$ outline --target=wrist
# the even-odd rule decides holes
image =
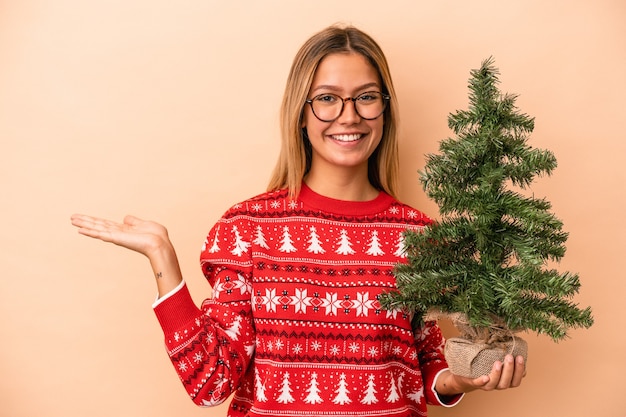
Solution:
[[[449,397],[459,395],[465,392],[460,388],[456,382],[454,374],[448,370],[444,370],[439,374],[435,383],[435,391],[441,396]]]
[[[163,236],[159,235],[153,235],[149,240],[145,247],[144,252],[145,256],[149,259],[152,264],[158,264],[161,259],[165,259],[172,258],[175,252],[172,244],[167,235]]]
[[[168,293],[178,286],[182,280],[182,276],[175,251],[169,240],[167,240],[158,245],[154,246],[147,255],[149,259],[157,285],[159,298]]]

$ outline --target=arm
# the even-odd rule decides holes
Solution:
[[[223,269],[217,278],[214,293],[214,298],[205,300],[200,309],[195,305],[185,284],[161,301],[157,301],[154,310],[164,332],[166,348],[171,361],[192,401],[198,405],[209,406],[220,404],[230,396],[242,383],[254,350],[254,333],[251,316],[250,293],[245,294],[247,299],[240,298],[238,293],[234,296],[217,290],[225,282],[229,282],[233,275],[231,270]]]
[[[443,350],[444,350],[445,340],[440,330],[435,321],[426,321],[421,328],[417,329],[415,335],[418,357],[424,385],[424,392],[425,398],[428,404],[449,406],[456,405],[462,397],[463,392],[450,392],[442,393],[438,388],[443,375],[447,375],[449,373]]]
[[[239,384],[252,355],[252,347],[244,340],[254,340],[250,310],[250,294],[240,293],[240,299],[225,295],[220,298],[218,289],[222,280],[243,279],[241,275],[224,268],[216,271],[213,282],[215,295],[213,299],[205,301],[200,310],[194,303],[183,281],[178,261],[166,229],[157,223],[127,216],[122,223],[81,215],[73,215],[71,221],[77,227],[80,234],[124,247],[145,255],[149,259],[157,284],[159,298],[166,297],[155,304],[155,312],[163,329],[168,353],[186,389],[197,405],[214,405],[223,402]]]

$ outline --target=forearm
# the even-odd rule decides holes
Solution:
[[[207,406],[216,405],[227,399],[241,383],[252,357],[254,349],[254,328],[252,323],[249,298],[249,292],[242,302],[235,301],[235,307],[226,299],[219,302],[213,299],[204,300],[202,309],[198,309],[191,297],[187,287],[183,284],[181,288],[155,305],[155,313],[164,332],[166,348],[175,369],[195,404]]]

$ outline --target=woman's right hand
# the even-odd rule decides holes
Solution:
[[[112,221],[81,214],[74,214],[71,218],[71,223],[78,228],[80,234],[106,242],[109,242],[145,255],[150,261],[156,281],[160,297],[176,287],[182,280],[182,276],[174,248],[170,241],[167,230],[164,226],[152,221],[143,220],[133,216],[126,216],[122,223]]]
[[[126,216],[122,223],[112,221],[81,214],[74,214],[71,218],[72,224],[77,227],[80,234],[124,247],[143,254],[149,258],[155,254],[158,250],[164,246],[171,245],[166,228],[160,224],[150,221],[143,220],[133,216]]]

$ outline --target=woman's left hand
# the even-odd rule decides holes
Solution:
[[[449,371],[441,374],[437,380],[436,385],[436,391],[441,395],[450,396],[473,391],[478,389],[486,391],[499,390],[518,387],[520,385],[525,374],[525,364],[522,356],[515,358],[511,355],[507,355],[503,362],[499,361],[495,362],[490,373],[477,378],[469,378],[456,375]]]

